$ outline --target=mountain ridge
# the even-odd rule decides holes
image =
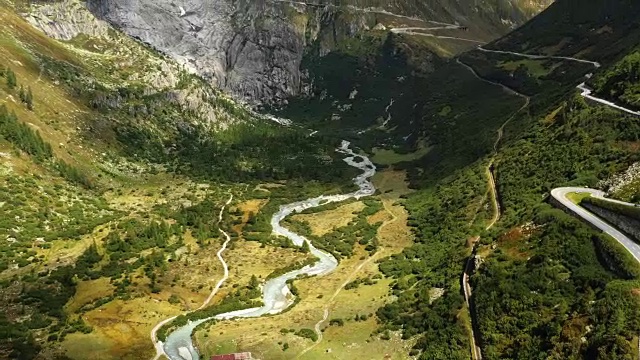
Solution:
[[[546,0],[536,1],[537,7],[531,6],[532,2],[495,0],[495,7],[468,8],[458,3],[455,8],[448,2],[432,1],[424,7],[421,3],[401,2],[390,4],[368,1],[364,2],[342,3],[338,6],[325,5],[321,6],[308,6],[301,2],[273,1],[255,2],[220,0],[206,5],[197,0],[179,2],[154,2],[153,6],[117,0],[90,0],[87,7],[98,17],[107,20],[130,35],[136,37],[177,58],[220,88],[253,103],[283,103],[288,97],[302,94],[305,75],[300,68],[305,49],[319,40],[325,54],[335,46],[322,40],[326,37],[351,37],[360,32],[374,28],[379,22],[396,23],[416,16],[436,20],[474,22],[478,24],[466,24],[487,39],[503,34],[513,25],[521,23],[550,2]],[[399,17],[388,13],[371,10],[377,8],[407,11]],[[452,13],[446,9],[456,8],[457,13]],[[412,4],[408,6],[394,6],[394,4]],[[389,15],[392,19],[382,20]]]

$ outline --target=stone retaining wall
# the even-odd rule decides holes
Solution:
[[[593,204],[584,203],[580,205],[608,222],[613,225],[620,230],[631,236],[636,241],[640,242],[640,221],[624,215],[593,205]]]

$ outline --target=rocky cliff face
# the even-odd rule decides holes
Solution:
[[[148,43],[175,58],[219,87],[252,103],[277,103],[301,92],[304,75],[300,67],[305,50],[318,39],[324,37],[319,54],[325,54],[331,50],[326,44],[331,44],[341,37],[350,36],[360,31],[372,28],[380,21],[379,16],[387,16],[392,11],[407,17],[395,17],[394,22],[419,17],[426,19],[463,23],[470,22],[482,22],[481,31],[497,35],[505,33],[512,25],[521,23],[548,4],[552,0],[487,0],[483,1],[459,0],[433,0],[425,2],[414,0],[397,0],[390,2],[371,0],[349,0],[339,8],[326,0],[307,3],[279,0],[88,0],[88,8],[100,18],[108,21],[128,34]]]
[[[304,47],[304,27],[300,30],[278,7],[268,6],[262,1],[233,2],[225,0],[187,0],[179,1],[159,0],[147,1],[117,0],[89,0],[89,8],[94,14],[112,23],[130,35],[136,37],[181,61],[184,65],[197,72],[215,85],[247,100],[272,99],[277,101],[297,92],[300,86],[300,62]]]

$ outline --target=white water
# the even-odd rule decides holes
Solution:
[[[196,310],[202,309],[209,304],[212,299],[219,290],[223,283],[227,280],[229,273],[227,264],[221,255],[226,249],[231,239],[229,235],[224,230],[220,229],[219,230],[226,240],[221,248],[217,253],[217,257],[223,266],[224,274],[203,304]],[[157,339],[157,331],[164,325],[174,320],[178,316],[173,316],[158,323],[152,330],[150,336],[156,350],[156,354],[153,359],[154,360],[159,359],[161,355],[165,354],[164,351],[163,343]],[[223,214],[225,209],[233,200],[233,195],[231,195],[227,201],[222,207],[218,216],[218,224],[221,223]]]
[[[163,346],[164,352],[171,360],[199,360],[199,355],[193,344],[191,336],[195,328],[202,323],[215,319],[220,320],[236,318],[246,318],[257,317],[268,314],[277,314],[289,307],[294,301],[286,282],[301,275],[324,275],[334,270],[338,264],[337,260],[330,254],[316,248],[304,237],[281,226],[280,222],[291,214],[333,202],[338,202],[353,198],[357,199],[375,194],[375,188],[369,179],[376,173],[376,168],[367,157],[355,154],[350,148],[350,142],[343,141],[337,151],[348,156],[344,159],[346,163],[363,171],[364,172],[352,180],[360,188],[356,191],[346,194],[321,196],[281,206],[278,212],[272,217],[271,222],[274,234],[287,237],[298,247],[307,241],[311,253],[319,259],[316,263],[280,276],[266,282],[262,288],[264,306],[260,307],[230,312],[212,317],[191,322],[169,334]],[[357,157],[363,160],[357,163]]]

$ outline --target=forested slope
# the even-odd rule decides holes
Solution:
[[[586,225],[547,204],[550,189],[563,185],[592,186],[640,160],[638,119],[584,100],[574,89],[586,73],[596,71],[592,83],[598,93],[636,107],[637,55],[631,51],[640,36],[635,24],[639,9],[635,2],[557,0],[546,12],[490,47],[511,51],[575,56],[604,62],[601,70],[560,60],[524,60],[515,56],[471,52],[459,58],[476,73],[456,62],[441,41],[374,30],[343,39],[328,54],[312,47],[302,60],[316,86],[277,110],[305,126],[286,128],[260,120],[251,112],[157,52],[112,30],[101,40],[83,36],[56,42],[31,28],[8,2],[0,5],[0,42],[1,77],[0,140],[2,209],[0,275],[3,302],[0,323],[0,355],[11,358],[60,357],[89,343],[81,333],[103,336],[117,318],[125,322],[131,314],[142,314],[131,321],[151,327],[153,322],[181,312],[205,296],[213,244],[218,244],[218,226],[229,228],[243,223],[242,211],[224,215],[221,225],[212,217],[231,193],[239,195],[263,181],[277,188],[278,198],[264,207],[272,212],[282,203],[340,189],[353,175],[333,152],[338,136],[352,140],[377,156],[378,162],[407,172],[414,192],[403,199],[416,242],[400,253],[381,260],[378,267],[392,282],[394,299],[376,311],[380,328],[373,335],[387,340],[394,331],[416,344],[411,353],[421,359],[469,359],[470,321],[459,281],[475,240],[479,266],[472,278],[474,319],[485,359],[636,359],[640,304],[637,271],[611,266],[619,251]],[[147,332],[132,331],[113,358],[134,358],[151,351]],[[265,246],[276,243],[269,235],[268,213],[249,214],[251,234]],[[491,230],[486,230],[494,211],[486,175],[495,172],[502,218]],[[93,328],[82,320],[97,309],[117,312]],[[519,97],[490,82],[497,82],[523,94]],[[374,232],[362,220],[354,225]],[[307,126],[321,131],[311,137]],[[90,295],[78,297],[80,287]],[[335,253],[352,254],[346,247]]]
[[[633,109],[640,109],[640,52],[636,50],[626,56],[619,62],[609,70],[600,74],[590,82],[594,85],[596,91],[599,95]]]
[[[558,1],[545,12],[520,29],[491,46],[500,50],[572,56],[604,61],[606,65],[599,69],[566,61],[524,59],[516,56],[474,52],[461,56],[485,79],[504,84],[531,97],[531,105],[517,114],[507,125],[494,162],[499,199],[503,213],[494,230],[483,231],[482,224],[489,220],[486,211],[491,209],[485,194],[487,157],[479,153],[476,163],[433,183],[431,176],[439,173],[427,156],[402,166],[415,173],[414,182],[420,189],[407,200],[418,244],[381,263],[381,269],[397,278],[398,302],[381,309],[378,314],[389,329],[403,329],[405,336],[422,333],[417,345],[422,359],[469,358],[463,300],[458,283],[469,251],[468,241],[479,235],[480,243],[475,252],[483,262],[472,279],[475,316],[483,358],[622,359],[637,358],[636,340],[640,325],[637,320],[640,303],[637,280],[628,277],[636,271],[623,271],[609,262],[612,257],[604,252],[600,236],[587,225],[546,203],[550,190],[559,186],[596,186],[598,181],[624,170],[640,159],[636,145],[640,136],[637,118],[584,100],[574,88],[587,72],[595,72],[595,79],[611,79],[609,89],[625,89],[615,94],[632,94],[637,81],[634,77],[633,55],[619,63],[618,59],[629,53],[638,34],[631,20],[637,6],[629,2],[599,2],[588,6],[572,1]],[[434,301],[427,295],[433,287],[446,288],[445,295]],[[454,140],[455,146],[462,149],[476,145]],[[449,152],[448,161],[457,161],[456,152]],[[596,30],[606,26],[611,30],[595,34]],[[621,248],[609,247],[607,251],[621,252]],[[584,29],[597,29],[588,35]]]
[[[611,63],[623,56],[637,44],[640,36],[637,30],[637,19],[640,12],[640,4],[632,0],[609,1],[605,0],[595,0],[588,3],[578,0],[557,0],[539,15],[516,30],[497,40],[488,46],[510,51],[581,57],[605,63]]]
[[[208,259],[214,258],[220,236],[218,226],[230,227],[242,216],[226,214],[219,225],[216,216],[231,193],[241,194],[250,185],[235,185],[240,181],[276,181],[284,179],[300,186],[288,195],[302,197],[349,185],[353,174],[334,152],[337,140],[317,136],[310,139],[308,129],[288,128],[261,118],[191,74],[174,61],[112,29],[97,37],[78,36],[66,41],[52,40],[26,22],[18,13],[28,10],[27,4],[0,1],[0,121],[0,298],[0,358],[22,359],[47,358],[88,357],[94,350],[112,358],[138,358],[152,355],[148,332],[159,318],[178,313],[209,295],[205,284],[212,275]],[[188,276],[179,282],[184,262],[192,262]],[[109,327],[128,328],[126,338]],[[95,344],[113,344],[105,350]],[[107,25],[95,22],[95,30]],[[105,320],[107,315],[118,321]]]

